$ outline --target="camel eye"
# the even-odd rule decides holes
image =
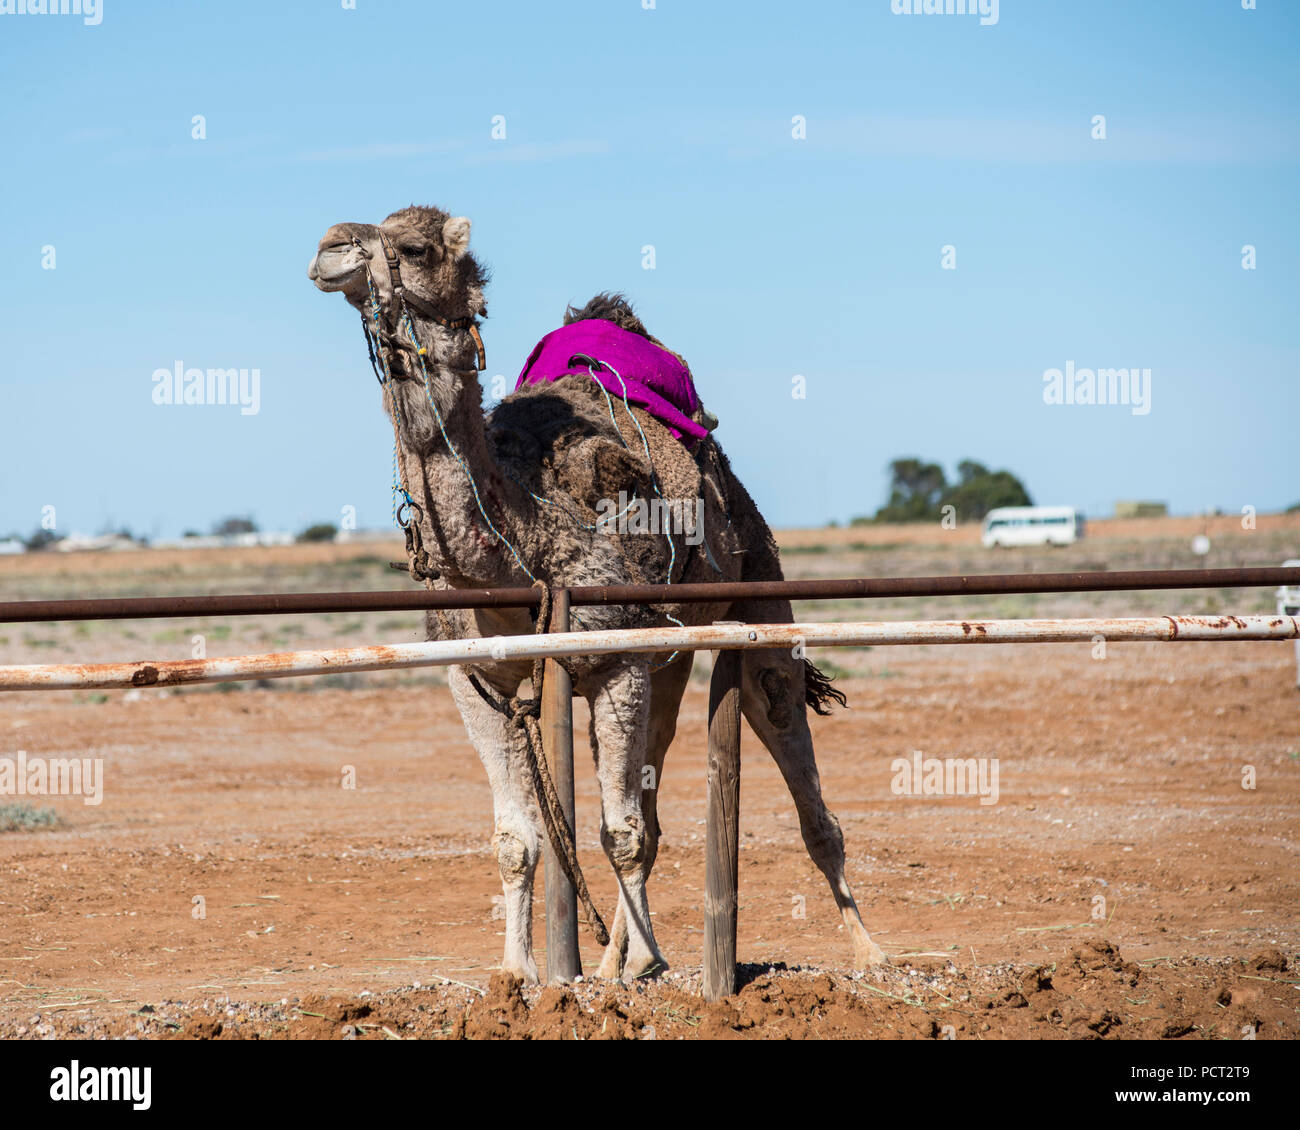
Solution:
[[[427,251],[427,246],[419,243],[399,243],[398,248],[399,254],[405,257],[414,259],[423,257]]]

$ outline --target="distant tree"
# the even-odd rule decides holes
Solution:
[[[123,525],[115,529],[111,522],[103,525],[97,532],[99,536],[114,535],[135,542],[143,544],[148,540],[144,538],[137,538],[127,526]]]
[[[307,542],[324,542],[333,540],[338,531],[335,525],[328,523],[312,524],[296,536],[299,543]]]
[[[228,537],[248,533],[254,533],[258,531],[258,527],[251,517],[244,517],[232,516],[223,519],[213,526],[213,534],[222,537]]]
[[[182,538],[197,538],[202,536],[198,531],[191,529],[187,529],[182,534]]]
[[[27,549],[32,552],[41,551],[62,540],[64,536],[43,528],[39,528],[24,543]]]
[[[947,488],[940,497],[940,513],[944,505],[952,505],[955,509],[958,520],[980,521],[990,510],[1001,507],[1034,505],[1027,491],[1018,478],[1008,471],[990,471],[980,463],[968,459],[958,463],[958,481]]]
[[[891,479],[889,501],[876,512],[876,520],[882,522],[906,522],[930,520],[939,516],[939,500],[947,485],[946,477],[942,467],[934,463],[926,463],[914,456],[894,460],[890,465]]]
[[[954,506],[958,520],[979,521],[992,509],[999,507],[1033,505],[1029,494],[1019,479],[1008,470],[992,471],[977,461],[965,459],[957,464],[957,481],[949,484],[942,466],[909,456],[890,463],[891,481],[888,502],[876,512],[876,522],[913,522],[942,520],[944,506]],[[851,524],[862,524],[870,520],[856,517]]]
[[[1300,512],[1300,501],[1286,508],[1286,513],[1290,514]]]

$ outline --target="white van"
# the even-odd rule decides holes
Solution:
[[[1283,586],[1278,589],[1276,595],[1278,606],[1277,610],[1279,615],[1292,616],[1300,614],[1300,584],[1291,586]],[[1293,568],[1300,567],[1300,559],[1288,559],[1281,564],[1283,568]]]
[[[996,508],[987,514],[982,525],[982,543],[985,548],[999,547],[1051,545],[1068,545],[1078,540],[1084,535],[1084,516],[1073,507],[1057,507],[1037,506]]]
[[[1300,615],[1300,585],[1281,586],[1277,591],[1277,611],[1279,616],[1293,616]],[[1297,686],[1300,689],[1300,640],[1296,640]],[[1287,560],[1282,563],[1284,568],[1300,567],[1300,558]]]

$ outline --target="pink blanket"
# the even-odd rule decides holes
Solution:
[[[604,319],[585,319],[554,330],[536,345],[520,374],[515,388],[576,374],[591,375],[615,398],[639,405],[662,422],[686,447],[692,447],[709,432],[691,418],[700,405],[689,370],[676,356],[638,334],[623,329]]]

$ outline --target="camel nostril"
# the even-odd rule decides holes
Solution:
[[[344,289],[365,270],[365,259],[352,244],[333,242],[319,249],[308,268],[308,279],[323,289],[330,290]]]

